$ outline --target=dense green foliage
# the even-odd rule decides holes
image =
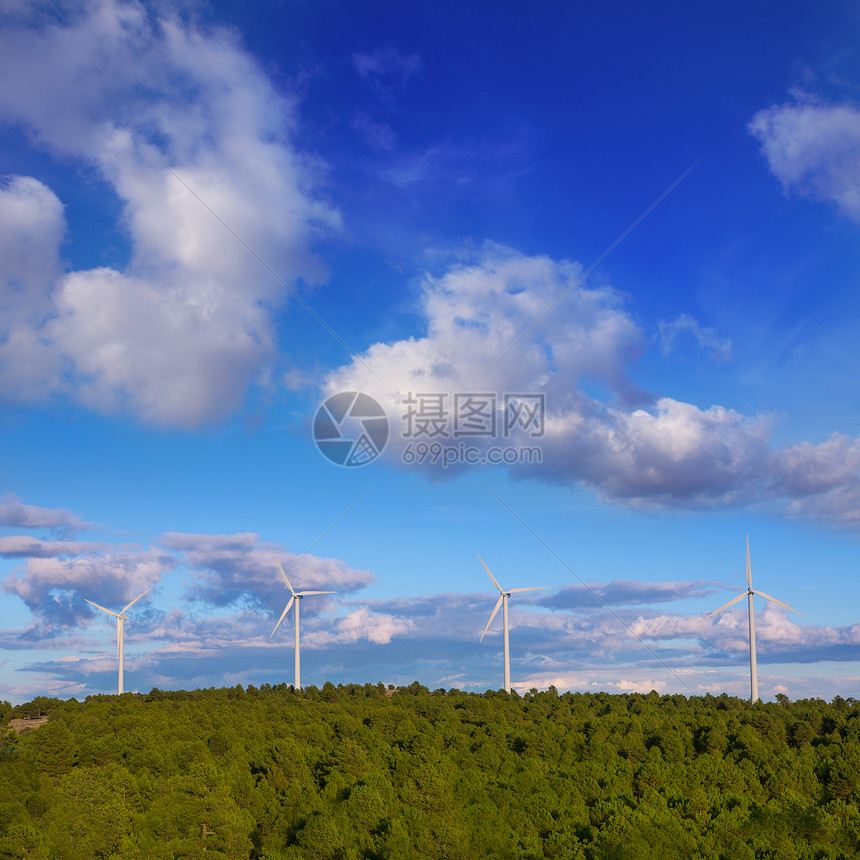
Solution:
[[[76,858],[567,858],[587,860],[602,858],[732,858],[852,858],[860,856],[860,702],[808,700],[755,705],[728,696],[687,699],[683,696],[533,693],[524,696],[431,691],[417,684],[392,693],[380,686],[326,686],[297,693],[287,686],[90,697],[85,702],[44,700],[15,708],[0,704],[3,718],[50,712],[48,724],[19,736],[6,732],[0,752],[0,857]]]

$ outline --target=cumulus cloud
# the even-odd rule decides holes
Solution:
[[[148,599],[135,606],[135,638],[151,651],[146,664],[164,662],[184,672],[195,659],[211,652],[224,659],[248,660],[239,653],[260,651],[258,663],[274,662],[268,651],[284,643],[270,639],[272,619],[280,614],[290,595],[277,567],[278,559],[297,590],[325,590],[339,593],[307,601],[302,610],[308,646],[324,649],[335,644],[385,644],[413,628],[411,620],[361,606],[339,614],[341,596],[356,592],[374,580],[372,574],[351,567],[337,559],[291,553],[278,544],[262,542],[256,534],[211,535],[172,532],[164,535],[150,548],[75,541],[47,541],[25,536],[0,537],[0,556],[25,561],[6,578],[2,589],[21,598],[34,619],[25,631],[0,631],[0,647],[11,651],[34,647],[87,649],[92,647],[87,629],[101,614],[86,603],[86,598],[116,612],[170,572],[183,570],[184,607],[161,612]],[[93,673],[98,667],[65,666],[63,673]],[[52,662],[43,667],[46,672],[58,667]]]
[[[444,276],[425,278],[422,300],[427,332],[421,337],[373,345],[357,360],[328,374],[323,388],[327,394],[353,390],[371,394],[382,403],[393,425],[385,457],[403,466],[428,470],[438,477],[445,474],[445,456],[417,458],[415,443],[437,444],[455,457],[446,470],[450,476],[463,468],[457,446],[468,445],[476,450],[479,465],[488,463],[492,447],[537,448],[541,453],[508,466],[514,475],[561,483],[586,483],[604,497],[644,506],[707,506],[788,501],[790,511],[856,523],[860,518],[860,439],[838,436],[819,444],[807,443],[781,448],[774,445],[774,421],[768,416],[747,416],[721,405],[701,406],[643,392],[631,379],[630,369],[646,347],[645,335],[624,307],[621,295],[609,286],[588,287],[577,282],[582,270],[578,264],[525,255],[488,243],[474,260],[454,264]],[[525,421],[506,422],[505,394],[543,396],[546,418],[539,432]],[[474,415],[478,433],[469,433],[465,421],[458,429],[458,394],[485,398],[484,424]],[[682,328],[708,338],[712,334],[683,322]]]
[[[261,542],[256,534],[215,535],[166,533],[159,542],[166,548],[180,554],[184,564],[197,573],[197,580],[188,593],[195,600],[218,606],[225,606],[240,600],[261,599],[270,610],[280,613],[289,594],[278,567],[279,562],[295,590],[329,590],[348,593],[356,591],[374,581],[371,573],[352,568],[340,560],[292,553],[275,544]]]
[[[701,637],[708,631],[714,630],[717,625],[721,623],[724,630],[730,627],[735,628],[735,615],[727,616],[728,622],[721,618],[713,622],[706,620],[704,616],[668,615],[656,615],[651,617],[639,617],[630,625],[632,633],[644,639],[659,640],[678,638]]]
[[[749,685],[742,672],[748,656],[746,613],[729,610],[714,619],[623,607],[641,597],[642,604],[665,602],[668,592],[681,599],[709,594],[710,583],[677,582],[664,592],[661,583],[610,583],[591,584],[601,594],[619,593],[619,608],[612,614],[603,608],[583,614],[579,605],[551,605],[551,600],[518,595],[511,605],[511,654],[514,686],[522,692],[533,686],[544,688],[554,683],[559,689],[657,690],[698,694],[728,691],[745,696]],[[403,666],[419,667],[423,678],[439,677],[437,682],[459,686],[458,679],[468,679],[467,687],[498,688],[501,683],[501,622],[498,616],[482,642],[478,640],[493,607],[492,594],[439,594],[367,603],[383,628],[393,625],[397,631],[397,656],[390,659],[362,644],[363,611],[341,627],[336,623],[317,627],[312,635],[319,661],[354,672],[382,664],[406,679]],[[860,625],[835,628],[813,626],[776,607],[768,606],[757,611],[760,665],[794,662],[851,662],[860,659]],[[769,689],[768,672],[762,674],[762,691]],[[338,651],[338,644],[352,643],[348,651]],[[798,693],[797,679],[792,679],[794,695]],[[570,597],[569,588],[558,593]]]
[[[761,469],[767,459],[770,423],[763,419],[749,419],[732,410],[717,406],[704,409],[666,397],[659,400],[650,410],[638,409],[631,412],[609,408],[602,414],[569,412],[549,421],[545,449],[551,468],[568,479],[583,480],[595,487],[605,496],[632,500],[644,504],[672,506],[683,500],[700,504],[738,502],[740,494],[762,480]]]
[[[112,551],[101,555],[70,558],[29,558],[23,568],[10,575],[4,583],[4,590],[20,597],[37,620],[39,630],[59,631],[71,627],[92,615],[92,611],[85,598],[117,611],[148,588],[159,582],[163,574],[175,567],[176,561],[172,556],[157,549]]]
[[[363,606],[335,620],[332,629],[314,631],[304,639],[311,647],[327,647],[339,644],[353,644],[363,639],[376,644],[388,644],[394,637],[401,636],[414,629],[415,623],[409,619],[381,613],[372,613],[367,606]]]
[[[758,659],[762,662],[816,662],[822,660],[851,661],[860,659],[860,623],[842,627],[818,626],[805,623],[792,613],[769,603],[762,606],[760,601],[755,613],[757,650]],[[631,624],[631,630],[643,639],[665,643],[674,640],[698,639],[703,649],[703,658],[712,662],[719,661],[728,654],[740,661],[747,660],[749,651],[748,613],[742,608],[729,609],[710,619],[702,616],[656,615],[649,617],[640,617]]]
[[[11,318],[17,321],[38,322],[52,309],[49,299],[45,294],[60,274],[58,250],[64,237],[65,223],[62,204],[53,192],[37,180],[29,177],[10,176],[0,184],[0,253],[6,278],[6,288],[0,295],[0,313],[7,319]]]
[[[399,599],[367,602],[374,614],[391,619],[404,626],[401,647],[427,648],[432,641],[434,651],[451,659],[461,658],[465,649],[479,651],[493,650],[500,643],[503,628],[501,615],[497,614],[481,644],[481,635],[493,611],[498,595],[488,594],[457,594],[447,593]],[[543,602],[527,593],[517,594],[510,605],[509,624],[519,643],[533,649],[575,648],[584,644],[589,634],[594,641],[596,625],[594,621],[544,608]],[[597,625],[605,623],[602,618]]]
[[[62,204],[53,192],[37,179],[14,176],[0,180],[0,398],[29,402],[41,401],[60,384],[61,358],[40,333],[41,322],[54,314],[53,294],[62,272],[59,251],[65,231],[65,221]]]
[[[371,346],[360,362],[332,372],[324,385],[331,393],[352,387],[381,394],[396,416],[409,393],[423,391],[450,393],[476,391],[545,392],[557,411],[576,406],[584,399],[574,386],[587,380],[605,385],[620,402],[647,399],[626,375],[626,365],[646,348],[642,332],[621,306],[621,296],[609,287],[589,289],[577,287],[566,298],[562,311],[548,315],[512,354],[501,357],[517,337],[555,301],[582,272],[580,265],[541,257],[527,257],[505,247],[487,243],[476,262],[457,265],[440,278],[426,277],[423,292],[423,307],[427,329],[425,337]]]
[[[775,490],[791,498],[789,509],[792,514],[819,517],[854,527],[860,525],[860,439],[834,433],[828,440],[817,445],[805,442],[785,447],[774,454],[773,482]]]
[[[5,580],[2,589],[21,598],[35,619],[25,638],[30,640],[41,635],[55,635],[93,617],[85,597],[111,609],[119,609],[149,587],[161,581],[163,575],[179,568],[185,570],[186,612],[175,609],[162,617],[151,612],[149,636],[165,636],[169,626],[171,642],[183,641],[188,648],[223,635],[224,611],[239,613],[231,620],[232,640],[269,645],[259,622],[259,611],[271,616],[280,613],[290,594],[278,568],[279,562],[296,590],[323,590],[349,596],[374,581],[371,572],[356,569],[337,559],[290,552],[278,544],[261,541],[257,534],[198,534],[166,532],[149,549],[130,544],[41,539],[26,535],[0,537],[0,558],[24,560]],[[376,618],[365,606],[338,619],[338,642],[361,638],[374,642],[386,642],[412,623],[386,615]],[[7,494],[0,508],[0,523],[29,527],[88,526],[83,520],[63,509],[50,509],[21,503],[16,497]],[[332,598],[321,597],[307,605],[311,617],[321,612],[335,612],[338,604]],[[244,618],[250,607],[260,610]]]
[[[99,268],[62,274],[58,251],[65,228],[62,205],[50,188],[30,177],[13,177],[0,192],[0,228],[0,242],[13,245],[14,253],[0,253],[0,283],[7,299],[0,336],[0,396],[35,400],[55,391],[104,413],[130,412],[153,424],[190,427],[223,417],[237,407],[251,383],[263,381],[276,354],[271,311],[287,303],[288,287],[322,281],[326,271],[310,252],[314,238],[339,226],[339,214],[316,194],[319,168],[294,147],[294,110],[226,30],[196,28],[170,17],[153,20],[139,3],[102,0],[68,12],[64,23],[41,21],[37,28],[15,19],[0,34],[0,118],[22,125],[39,145],[94,167],[120,199],[132,256],[126,269]],[[243,241],[283,279],[283,284],[260,266]]]
[[[69,534],[91,528],[93,524],[85,521],[75,514],[65,509],[59,508],[47,508],[23,503],[15,494],[7,492],[0,496],[0,525],[16,528],[45,528],[55,532]]]
[[[860,222],[860,109],[850,104],[830,105],[807,99],[759,110],[749,124],[748,130],[759,142],[771,170],[786,191],[794,191],[802,195],[834,203],[846,216]]]
[[[278,683],[291,677],[291,635],[269,636],[271,625],[242,604],[261,597],[265,613],[279,615],[288,595],[273,560],[276,553],[297,588],[356,590],[372,578],[335,559],[307,557],[290,570],[296,557],[250,533],[223,535],[167,533],[151,548],[119,547],[75,556],[75,542],[35,542],[26,564],[6,580],[5,589],[22,597],[37,621],[28,631],[0,631],[0,646],[9,651],[35,647],[74,652],[75,656],[34,663],[27,671],[48,676],[63,696],[113,688],[116,664],[102,615],[84,603],[84,596],[117,610],[170,571],[185,569],[192,603],[162,612],[147,599],[135,605],[133,647],[125,664],[131,687]],[[677,615],[650,607],[670,601],[710,595],[712,583],[697,581],[657,583],[616,580],[589,584],[614,611],[601,606],[583,613],[585,601],[594,601],[582,586],[514,595],[510,612],[512,673],[517,690],[544,687],[682,692],[746,692],[747,627],[743,607],[728,610],[714,618]],[[498,615],[483,641],[479,639],[496,599],[489,591],[351,602],[340,597],[306,601],[302,642],[307,651],[305,682],[376,680],[406,684],[419,677],[426,684],[484,689],[501,687],[501,619]],[[813,626],[775,606],[757,611],[763,695],[787,680],[763,670],[768,663],[860,660],[860,624],[837,628]],[[799,695],[798,679],[787,679],[790,695]],[[51,548],[58,557],[41,557]]]

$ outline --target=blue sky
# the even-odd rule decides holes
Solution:
[[[0,57],[0,697],[81,696],[116,689],[115,626],[84,599],[118,609],[151,586],[126,623],[126,689],[262,684],[292,680],[292,619],[268,637],[289,596],[274,560],[279,558],[297,589],[338,590],[302,604],[303,681],[410,683],[481,690],[502,684],[500,622],[478,641],[496,599],[476,551],[505,587],[555,586],[511,601],[512,679],[517,688],[748,694],[746,615],[741,605],[704,619],[744,587],[744,539],[750,534],[753,584],[801,611],[803,618],[759,599],[756,615],[761,696],[857,696],[860,688],[860,624],[857,580],[860,516],[860,291],[860,14],[855,4],[664,5],[657,12],[634,5],[317,3],[104,3],[3,4]],[[373,396],[389,419],[388,443],[367,466],[336,466],[318,451],[312,433],[319,404],[344,390]],[[536,449],[540,460],[501,465],[415,461],[434,442],[448,459]],[[504,433],[506,395],[543,404],[542,421]],[[406,422],[409,397],[442,407],[432,440]],[[340,428],[350,440],[367,427],[354,415]],[[479,412],[461,426],[454,402]]]

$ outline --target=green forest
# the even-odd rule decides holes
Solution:
[[[851,699],[750,702],[727,696],[560,694],[553,688],[524,695],[431,690],[416,683],[396,690],[380,684],[311,687],[298,691],[287,685],[88,697],[84,702],[41,698],[15,707],[0,702],[0,858],[345,858],[570,858],[580,860],[671,858],[780,859],[860,857],[860,703]],[[40,716],[50,717],[44,725],[17,733],[9,720]]]

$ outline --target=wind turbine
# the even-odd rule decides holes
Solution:
[[[309,591],[295,592],[278,559],[275,559],[279,569],[291,593],[291,597],[281,615],[270,636],[270,640],[295,601],[295,681],[294,686],[296,690],[301,689],[300,676],[300,648],[299,644],[300,616],[299,608],[301,599],[305,596],[338,593],[333,591]]]
[[[754,590],[751,581],[751,571],[749,545],[749,538],[747,533],[746,546],[746,576],[748,587],[747,591],[739,595],[718,609],[705,617],[709,618],[727,608],[740,601],[746,596],[748,600],[749,630],[751,701],[753,704],[759,699],[757,675],[754,611],[754,605],[753,600],[755,594],[800,615],[803,615],[785,603],[763,592]]]
[[[93,606],[109,615],[116,617],[117,621],[117,645],[118,667],[118,694],[122,694],[124,678],[123,672],[124,660],[124,623],[127,617],[124,613],[135,603],[151,590],[152,586],[142,593],[127,605],[118,613],[114,612],[87,599],[84,599]]]
[[[503,606],[504,655],[504,688],[507,693],[511,692],[510,675],[509,630],[508,601],[511,594],[533,590],[540,590],[552,587],[536,587],[518,588],[503,590],[480,556],[476,553],[491,580],[500,593],[500,596],[479,641],[482,641],[500,607]]]

